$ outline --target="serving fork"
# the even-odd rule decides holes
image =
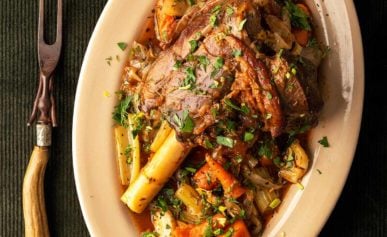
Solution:
[[[39,7],[38,34],[38,59],[40,72],[39,75],[39,84],[37,94],[34,101],[32,112],[27,124],[29,126],[36,121],[36,131],[37,139],[24,177],[23,186],[23,210],[25,226],[25,237],[48,237],[49,233],[44,196],[44,178],[46,166],[49,158],[50,147],[52,143],[51,141],[52,127],[57,127],[57,121],[55,107],[55,102],[53,94],[53,73],[59,60],[62,41],[62,0],[57,0],[57,18],[56,39],[55,43],[48,45],[44,39],[44,0],[39,0]]]

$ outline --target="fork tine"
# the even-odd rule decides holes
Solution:
[[[57,3],[57,23],[56,36],[56,40],[55,44],[58,44],[60,46],[62,42],[62,9],[62,0],[58,0]]]
[[[40,0],[39,3],[39,12],[38,29],[38,44],[42,42],[44,42],[44,0]]]

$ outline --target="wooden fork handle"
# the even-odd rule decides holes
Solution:
[[[49,237],[49,231],[48,227],[46,211],[45,207],[44,188],[44,179],[45,171],[49,156],[49,147],[43,147],[35,146],[33,151],[24,177],[23,186],[23,208],[25,227],[25,237]]]

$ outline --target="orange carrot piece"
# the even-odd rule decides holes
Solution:
[[[310,12],[309,8],[304,4],[300,3],[299,3],[297,4],[296,4],[303,12],[309,16],[311,15]]]
[[[183,227],[177,227],[174,231],[173,236],[178,237],[200,237],[204,236],[205,233],[207,228],[208,228],[210,223],[207,221],[205,221],[197,225],[187,225]],[[224,228],[225,221],[225,217],[221,214],[217,214],[212,217],[212,227],[213,229],[220,228]],[[224,221],[221,220],[224,219]]]
[[[211,158],[210,155],[206,155],[206,161],[210,168],[210,170],[220,183],[222,186],[224,190],[225,194],[230,196],[233,198],[237,198],[244,194],[246,191],[240,184],[236,178],[222,167],[222,165],[221,165]]]
[[[300,45],[304,47],[306,46],[309,40],[310,35],[310,31],[309,31],[302,29],[293,29],[292,32],[294,34],[296,42]]]
[[[273,160],[266,157],[267,156],[262,156],[259,160],[260,165],[265,167],[270,166],[274,165],[273,164]]]
[[[235,221],[226,231],[226,232],[232,228],[232,233],[231,237],[250,237],[250,234],[247,227],[244,222],[245,221],[238,219],[240,220]],[[223,235],[219,236],[221,237],[225,237],[227,235],[225,234]]]
[[[194,183],[200,188],[207,190],[211,190],[211,189],[215,188],[218,183],[215,177],[214,178],[211,174],[209,165],[206,163],[194,174],[193,179]]]

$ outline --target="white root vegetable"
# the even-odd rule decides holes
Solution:
[[[157,232],[159,237],[169,237],[173,236],[172,234],[175,229],[177,225],[175,220],[172,214],[169,210],[165,212],[162,212],[159,210],[152,213],[151,218],[152,223],[155,229],[155,232]]]
[[[152,158],[141,171],[138,177],[128,188],[121,198],[122,201],[128,205],[131,210],[137,213],[141,213],[157,194],[179,166],[191,149],[186,145],[177,141],[175,132],[173,129],[172,131],[162,145],[157,151]]]
[[[170,133],[172,129],[166,120],[163,120],[159,129],[150,147],[150,149],[152,152],[156,152],[160,147],[166,139]]]
[[[116,142],[117,160],[119,171],[121,183],[123,185],[129,185],[130,181],[130,164],[128,161],[128,156],[127,152],[128,146],[128,142],[127,129],[122,126],[116,126],[114,129],[115,138]]]
[[[130,184],[132,184],[139,174],[141,166],[140,149],[140,143],[139,138],[138,136],[134,137],[133,135],[134,117],[136,115],[129,114],[128,119],[129,124],[127,136],[128,136],[128,142],[131,149],[130,154],[131,160],[130,164],[131,170]]]

